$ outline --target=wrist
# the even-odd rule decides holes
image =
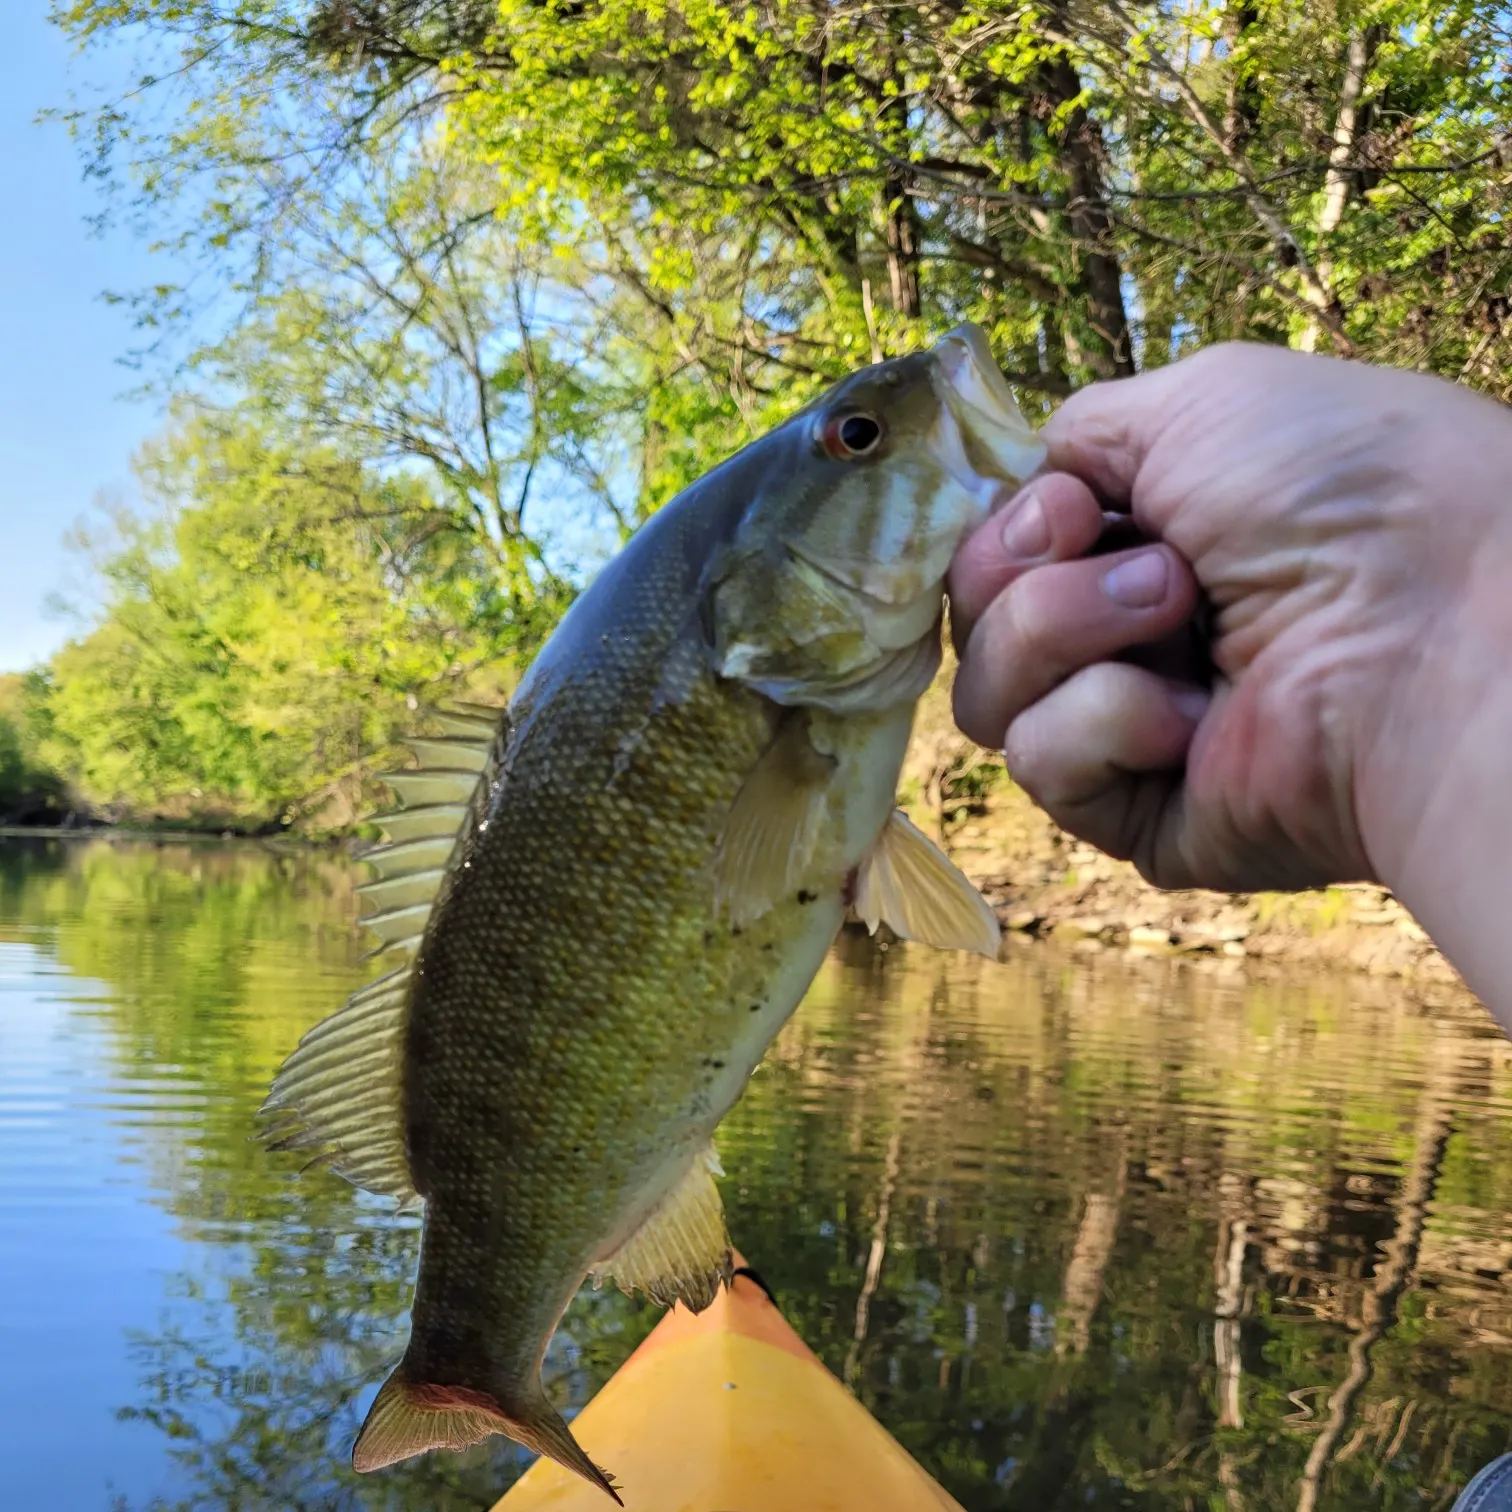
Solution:
[[[1406,471],[1414,483],[1416,535],[1410,636],[1390,676],[1362,751],[1357,792],[1359,831],[1378,876],[1414,915],[1503,1025],[1512,1030],[1512,926],[1506,918],[1506,900],[1512,896],[1512,592],[1512,413],[1460,392],[1454,396],[1459,412],[1443,418]]]
[[[1458,723],[1454,737],[1445,740],[1436,781],[1431,782],[1421,803],[1407,799],[1402,806],[1415,812],[1412,824],[1401,826],[1401,842],[1381,870],[1381,879],[1421,924],[1471,988],[1512,1033],[1512,925],[1507,918],[1507,901],[1512,895],[1512,789],[1509,785],[1507,753],[1512,752],[1512,698],[1484,696],[1469,717],[1447,716],[1445,724]]]

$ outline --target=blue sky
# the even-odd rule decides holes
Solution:
[[[98,239],[85,220],[99,206],[95,190],[82,179],[78,158],[62,126],[33,124],[40,108],[67,105],[69,89],[100,78],[100,60],[78,61],[63,36],[45,22],[46,0],[20,0],[9,19],[7,47],[0,49],[0,178],[9,229],[0,233],[0,671],[20,670],[45,658],[71,632],[69,623],[45,613],[44,600],[80,575],[61,539],[102,491],[130,495],[132,452],[159,424],[158,407],[122,398],[137,377],[117,362],[132,340],[129,314],[100,300],[105,287],[133,287],[162,274],[143,247],[123,232]]]

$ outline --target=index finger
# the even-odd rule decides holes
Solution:
[[[1007,505],[984,522],[961,544],[951,568],[949,582],[951,633],[958,650],[963,649],[976,622],[1008,584],[1035,566],[1074,559],[1092,548],[1103,529],[1103,516],[1097,501],[1082,481],[1063,474],[1043,474],[1026,485]]]

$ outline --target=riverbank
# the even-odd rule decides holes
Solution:
[[[1046,938],[1078,951],[1114,951],[1133,956],[1167,956],[1198,961],[1355,971],[1468,993],[1457,974],[1410,915],[1385,889],[1366,885],[1340,886],[1310,893],[1230,896],[1200,891],[1162,892],[1147,885],[1130,864],[1114,861],[1059,831],[1012,783],[1000,778],[963,819],[948,826],[947,850],[989,900],[1009,934],[1024,940]],[[0,827],[0,836],[157,843],[246,843],[270,849],[341,850],[356,858],[371,844],[350,836],[312,839],[289,832],[253,835],[165,826]],[[915,803],[912,815],[928,833],[937,834],[937,816]]]
[[[1202,891],[1163,892],[1147,885],[1132,866],[1109,858],[1058,829],[1003,772],[1001,759],[974,746],[956,729],[950,706],[955,661],[948,652],[940,674],[921,701],[899,793],[914,822],[938,840],[943,822],[945,848],[990,901],[1011,938],[1053,938],[1072,949],[1177,958],[1229,969],[1327,969],[1394,978],[1440,995],[1472,998],[1460,977],[1403,907],[1383,888],[1356,884],[1297,894],[1265,893],[1235,896]]]
[[[1311,893],[1231,896],[1198,891],[1165,893],[1147,886],[1131,866],[1110,859],[1058,831],[1019,790],[1004,782],[963,822],[950,828],[948,847],[954,859],[989,899],[1011,939],[1046,939],[1079,952],[1107,951],[1135,957],[1169,957],[1231,968],[1300,967],[1368,973],[1469,995],[1455,972],[1408,913],[1385,890],[1371,886],[1344,886]],[[311,840],[289,834],[255,837],[186,829],[0,827],[0,836],[163,844],[239,842],[266,849],[343,851],[358,858],[368,845],[355,839]],[[914,809],[915,820],[933,834],[931,816]]]
[[[948,847],[957,864],[980,886],[1010,935],[1053,938],[1078,950],[1110,949],[1141,956],[1182,956],[1212,960],[1359,971],[1467,992],[1459,977],[1410,915],[1385,889],[1361,884],[1299,894],[1225,895],[1199,891],[1163,892],[1147,885],[1131,865],[1115,861],[1059,831],[1020,791],[1004,780],[949,834]]]
[[[356,856],[366,843],[347,836],[313,837],[286,830],[255,831],[213,827],[190,827],[166,823],[159,826],[147,823],[117,825],[89,822],[74,824],[42,825],[0,824],[0,839],[15,838],[105,841],[115,843],[212,843],[241,842],[269,847],[280,846],[292,849],[344,850]]]

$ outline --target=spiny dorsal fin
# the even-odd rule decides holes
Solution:
[[[727,818],[714,863],[714,903],[739,927],[764,915],[781,896],[797,888],[821,829],[836,762],[813,748],[805,715],[787,715],[770,745],[749,772],[737,794]]]
[[[413,737],[403,742],[415,755],[421,768],[461,770],[477,773],[487,767],[493,742],[485,743],[454,735],[440,738]]]
[[[404,740],[418,759],[415,767],[382,776],[400,800],[399,811],[376,818],[388,841],[365,857],[378,875],[357,890],[368,912],[363,924],[380,939],[380,950],[416,951],[430,916],[453,871],[454,864],[480,820],[501,759],[509,727],[506,711],[461,703],[432,716],[444,733],[440,736],[415,736]]]
[[[943,948],[973,951],[997,960],[1001,944],[1000,927],[991,907],[955,864],[900,811],[895,811],[873,850],[859,869],[853,910],[873,934],[883,921],[900,937]]]
[[[409,742],[421,765],[386,777],[401,801],[400,811],[378,818],[388,841],[366,857],[378,875],[357,890],[367,911],[363,924],[380,941],[374,955],[402,955],[401,964],[352,996],[344,1006],[306,1034],[278,1072],[262,1111],[266,1135],[275,1149],[305,1149],[355,1185],[410,1206],[418,1202],[404,1148],[400,1083],[403,1030],[414,956],[456,863],[482,816],[507,743],[508,721],[503,709],[483,714],[475,705],[437,715],[444,738],[418,737]]]
[[[389,843],[384,847],[368,853],[364,859],[374,865],[385,864],[389,853],[405,842],[420,839],[445,840],[449,856],[459,834],[469,818],[470,804],[460,803],[406,808],[376,816],[370,821],[383,829]]]
[[[595,1265],[591,1272],[597,1285],[610,1278],[629,1294],[639,1289],[659,1305],[668,1306],[680,1299],[696,1314],[712,1303],[720,1284],[729,1282],[733,1263],[720,1195],[713,1178],[722,1171],[712,1144],[694,1160],[687,1173],[618,1250]]]
[[[364,858],[380,878],[396,877],[445,865],[449,859],[455,843],[454,832],[436,836],[420,835],[414,838],[392,843],[368,853]]]

